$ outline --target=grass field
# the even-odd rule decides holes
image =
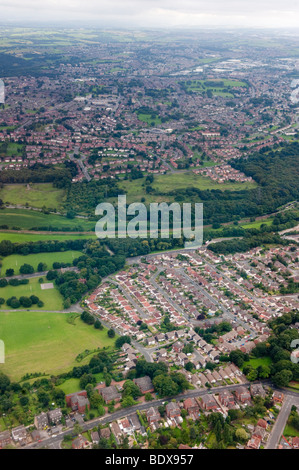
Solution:
[[[20,233],[0,232],[0,242],[3,240],[9,240],[13,243],[20,243],[32,241],[32,242],[37,241],[59,240],[60,241],[71,240],[96,238],[96,236],[93,232],[89,235],[81,235],[67,234],[63,235],[54,233],[44,234],[32,233]]]
[[[221,184],[213,181],[210,178],[199,175],[197,175],[192,172],[187,172],[185,173],[177,173],[162,175],[155,176],[155,179],[152,185],[152,187],[162,193],[165,193],[179,189],[189,188],[192,187],[204,190],[207,189],[234,190],[238,190],[251,189],[257,186],[255,183],[246,182],[242,183],[232,183],[230,182]]]
[[[244,365],[245,366],[249,365],[256,369],[257,368],[261,365],[266,366],[270,366],[272,362],[271,358],[267,356],[260,358],[250,358],[250,360],[245,362]]]
[[[108,338],[106,329],[98,330],[82,322],[78,317],[72,325],[66,319],[74,314],[61,314],[37,312],[15,312],[0,312],[0,325],[1,337],[5,344],[5,364],[0,364],[0,371],[9,375],[12,380],[20,380],[22,376],[28,373],[40,372],[48,374],[57,374],[66,372],[75,366],[83,364],[75,361],[76,356],[87,348],[91,349],[114,346],[114,339]]]
[[[233,183],[229,182],[220,184],[213,181],[210,178],[195,174],[192,172],[185,172],[183,173],[175,173],[155,176],[154,181],[151,185],[156,192],[152,194],[146,194],[145,187],[143,186],[145,182],[145,177],[127,182],[129,181],[120,181],[118,184],[119,188],[126,191],[127,195],[127,202],[130,203],[140,201],[143,196],[145,199],[145,204],[148,204],[152,202],[173,202],[175,195],[168,195],[168,193],[173,192],[179,189],[191,188],[191,187],[203,190],[208,189],[215,189],[235,191],[255,188],[257,186],[255,182]],[[111,198],[110,202],[117,202],[116,198]]]
[[[7,225],[11,230],[14,227],[18,227],[18,229],[23,229],[28,230],[37,227],[42,227],[46,230],[50,230],[52,227],[56,227],[62,231],[67,228],[82,227],[82,231],[94,230],[95,222],[89,221],[85,219],[77,219],[79,218],[69,219],[60,215],[50,214],[45,214],[42,212],[24,209],[10,209],[6,208],[1,210],[0,211],[0,226]]]
[[[2,261],[1,276],[5,276],[6,269],[13,268],[15,271],[15,275],[19,274],[19,269],[24,263],[29,264],[37,271],[38,263],[42,262],[46,264],[48,269],[52,269],[52,266],[54,262],[72,263],[73,259],[74,259],[82,255],[83,253],[79,251],[67,251],[63,252],[41,253],[34,254],[30,254],[25,256],[16,254],[5,257]]]
[[[158,125],[161,124],[162,121],[161,120],[159,117],[152,118],[150,114],[140,113],[138,113],[138,118],[139,120],[148,124],[150,124],[154,123],[154,125]]]
[[[13,205],[17,205],[19,204],[25,206],[27,202],[29,206],[39,208],[45,207],[53,209],[58,209],[62,207],[62,204],[65,199],[65,190],[54,188],[52,184],[44,183],[42,184],[34,184],[30,185],[24,184],[15,184],[5,185],[0,191],[0,197],[4,203],[8,203]]]
[[[19,297],[24,296],[36,295],[44,302],[44,306],[39,310],[58,311],[63,310],[63,298],[59,292],[56,288],[44,290],[42,290],[39,282],[38,281],[39,277],[29,278],[29,284],[16,286],[11,286],[9,285],[3,288],[0,288],[0,296],[6,300],[13,296]],[[0,306],[0,311],[11,309],[6,303]],[[31,310],[36,310],[36,306],[33,305]],[[1,327],[0,330],[1,333]]]

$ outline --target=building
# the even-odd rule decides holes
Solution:
[[[180,416],[181,412],[178,403],[174,402],[171,402],[166,405],[166,414],[168,418],[174,418]]]
[[[203,409],[207,411],[214,411],[218,409],[219,407],[216,401],[212,395],[206,394],[200,397],[200,402]]]
[[[150,377],[148,376],[144,376],[144,377],[133,379],[133,382],[137,385],[140,390],[142,394],[150,393],[154,392],[154,388]]]
[[[198,417],[199,411],[199,406],[195,398],[187,398],[183,403],[184,409],[187,410],[188,414],[194,416],[194,417]]]
[[[161,420],[161,416],[159,412],[156,408],[152,407],[150,408],[149,408],[146,414],[147,418],[147,420],[149,424],[156,423]]]
[[[48,416],[49,422],[50,424],[54,424],[55,425],[61,422],[62,414],[61,409],[57,408],[58,409],[51,410],[48,412]]]
[[[10,445],[12,441],[11,436],[9,431],[4,431],[0,433],[0,449],[2,449],[8,445]]]
[[[112,401],[119,402],[121,399],[121,393],[117,390],[115,386],[111,385],[111,386],[100,389],[99,392],[102,396],[106,404],[108,404],[112,402]]]
[[[47,413],[43,412],[38,415],[35,416],[34,421],[35,428],[39,430],[48,428],[49,422]]]

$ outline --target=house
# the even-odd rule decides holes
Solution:
[[[261,396],[265,399],[266,393],[262,385],[260,384],[251,384],[250,388],[250,392],[252,397]]]
[[[49,423],[48,417],[47,413],[43,412],[35,416],[34,420],[34,424],[36,428],[36,429],[40,430],[41,429],[45,429],[48,427]]]
[[[91,431],[91,435],[92,443],[94,444],[98,444],[100,439],[99,435],[97,431],[93,431],[92,433]]]
[[[263,429],[267,429],[268,425],[267,421],[263,419],[259,419],[257,423],[257,426],[263,428]]]
[[[101,429],[100,432],[100,437],[102,438],[109,439],[111,434],[111,432],[109,428],[103,428],[105,429]]]
[[[183,348],[184,348],[184,344],[180,341],[177,341],[177,342],[173,344],[172,348],[175,353],[179,353],[182,352]]]
[[[90,406],[90,405],[89,401],[87,397],[87,393],[86,391],[83,391],[67,395],[66,398],[67,406],[70,406],[73,411],[77,411],[82,414],[86,412],[86,406],[89,410]]]
[[[219,400],[221,404],[228,408],[231,408],[235,406],[235,402],[233,394],[229,391],[228,390],[224,390],[219,393]]]
[[[65,396],[67,406],[70,407],[72,407],[72,404],[75,403],[78,396],[82,396],[87,398],[87,392],[84,390],[80,391],[75,393],[69,394]],[[75,401],[74,399],[75,397]]]
[[[237,398],[241,403],[245,403],[251,400],[251,396],[249,390],[245,387],[240,387],[236,389],[235,393]]]
[[[14,442],[16,442],[20,443],[21,446],[25,445],[27,442],[27,431],[24,425],[22,425],[15,428],[13,428],[11,432]]]
[[[275,390],[273,393],[272,398],[275,403],[277,403],[282,404],[284,399],[284,394],[282,392],[278,391]]]
[[[152,383],[151,378],[148,376],[144,376],[144,377],[133,379],[133,382],[137,385],[143,395],[144,394],[154,392],[154,387]]]
[[[215,399],[212,395],[206,394],[202,396],[201,396],[199,400],[202,408],[207,411],[210,411],[217,410],[219,407]]]
[[[48,416],[49,422],[50,424],[54,424],[55,425],[61,422],[62,414],[61,409],[57,408],[58,409],[51,410],[48,412]]]
[[[258,437],[250,437],[252,438],[248,441],[247,446],[246,448],[251,449],[259,449],[261,443],[261,439]]]
[[[117,422],[114,422],[110,424],[110,427],[111,431],[115,437],[117,443],[119,444],[120,442],[119,438],[122,436],[122,432]]]
[[[90,443],[86,442],[84,438],[80,435],[72,442],[72,448],[75,449],[82,449],[87,445]]]
[[[188,414],[193,416],[198,417],[199,409],[199,407],[197,401],[196,402],[195,398],[187,398],[183,403],[184,409],[187,410]]]
[[[167,340],[175,340],[175,333],[174,331],[172,332],[167,332],[165,335]]]
[[[112,401],[119,402],[121,399],[121,393],[119,392],[118,391],[115,386],[111,385],[111,386],[100,389],[99,392],[102,396],[103,397],[106,404],[108,404],[112,402]]]
[[[0,433],[0,449],[2,449],[8,445],[10,445],[12,441],[9,431],[4,431]]]
[[[156,423],[161,420],[161,416],[159,412],[156,408],[152,407],[150,408],[149,408],[146,414],[147,418],[147,420],[149,424]]]
[[[166,405],[166,414],[168,418],[174,418],[180,416],[181,412],[180,408],[177,402],[171,402]]]

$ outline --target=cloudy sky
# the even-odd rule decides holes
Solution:
[[[71,21],[94,22],[103,27],[124,27],[128,26],[139,27],[151,27],[204,26],[269,27],[295,27],[299,29],[299,0],[0,0],[0,21]]]

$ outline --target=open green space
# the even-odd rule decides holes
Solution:
[[[36,295],[39,299],[43,301],[44,305],[40,310],[54,311],[58,311],[63,310],[63,298],[59,291],[55,287],[51,289],[41,289],[41,285],[38,281],[40,277],[29,278],[29,284],[27,284],[16,286],[7,285],[6,287],[0,288],[0,296],[6,300],[13,296],[18,298],[22,296],[30,297],[32,295]],[[1,310],[10,310],[11,308],[6,303],[1,306]],[[36,309],[36,306],[32,305],[31,310]],[[43,282],[48,282],[45,277]]]
[[[15,311],[17,312],[0,312],[0,325],[1,337],[5,344],[5,364],[0,364],[0,371],[6,373],[13,380],[20,380],[22,376],[28,373],[40,372],[54,375],[69,371],[73,367],[80,364],[74,360],[78,354],[86,349],[93,349],[113,346],[115,340],[108,337],[106,329],[98,330],[84,323],[78,317],[72,324],[66,320],[75,314]]]
[[[56,228],[61,231],[68,229],[73,229],[79,227],[84,231],[94,230],[95,222],[89,221],[86,219],[77,218],[71,219],[58,215],[52,214],[46,214],[42,212],[24,209],[10,209],[7,208],[0,210],[0,227],[5,225],[12,229],[16,228],[28,230],[37,227],[41,230],[52,230]]]
[[[65,190],[56,188],[51,183],[43,183],[39,184],[13,184],[5,185],[0,191],[0,198],[4,203],[8,203],[12,205],[21,205],[25,206],[27,204],[31,207],[41,208],[45,207],[53,209],[59,209],[65,199]]]
[[[258,358],[250,358],[250,360],[245,362],[244,363],[244,367],[246,364],[246,366],[250,365],[251,366],[255,369],[259,367],[260,366],[270,366],[272,362],[271,358],[268,356],[264,356],[266,357]]]
[[[59,234],[53,233],[45,234],[41,234],[33,232],[34,233],[8,232],[0,232],[0,242],[3,240],[9,240],[13,243],[19,243],[28,242],[56,240],[61,241],[83,239],[87,239],[96,238],[96,235],[92,232],[89,234],[71,234],[73,233],[67,234]]]
[[[158,116],[153,117],[149,114],[142,113],[138,113],[138,119],[141,121],[146,123],[150,125],[153,123],[155,124],[153,125],[157,125],[161,124],[162,121],[161,120]]]
[[[6,270],[11,268],[15,270],[15,275],[19,274],[19,269],[24,263],[29,264],[37,271],[38,264],[41,262],[47,264],[47,269],[51,269],[54,262],[68,263],[72,264],[72,260],[82,255],[83,253],[79,251],[66,251],[64,252],[49,252],[51,253],[44,252],[35,254],[23,255],[16,254],[5,257],[2,261],[1,276],[5,276]]]
[[[154,181],[151,185],[154,190],[154,193],[147,194],[145,188],[145,178],[136,179],[129,182],[125,180],[119,182],[118,187],[126,192],[128,203],[139,201],[144,197],[146,205],[152,202],[172,202],[175,196],[167,194],[179,189],[192,188],[197,188],[202,190],[211,189],[227,190],[234,191],[250,189],[257,187],[256,182],[248,182],[240,183],[236,182],[218,183],[213,181],[209,178],[201,175],[197,175],[190,171],[186,172],[178,173],[172,173],[164,175],[155,175]],[[111,202],[116,202],[116,198],[111,198]]]

